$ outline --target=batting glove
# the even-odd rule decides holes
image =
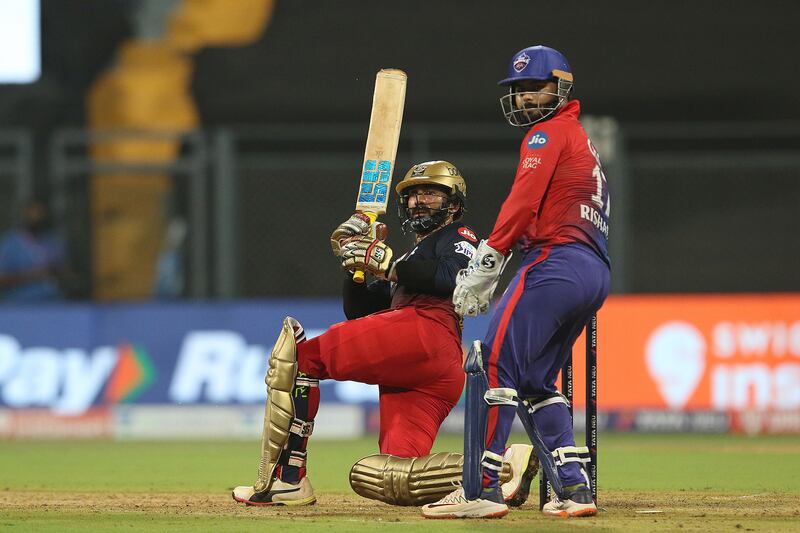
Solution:
[[[330,239],[333,252],[336,257],[341,257],[342,252],[341,248],[346,240],[359,235],[368,235],[371,230],[372,223],[370,219],[367,215],[360,213],[355,213],[349,219],[338,226],[331,235]]]
[[[364,236],[351,239],[341,246],[341,256],[343,268],[352,271],[358,270],[367,271],[376,276],[384,278],[391,267],[393,262],[392,259],[393,253],[392,249],[380,240],[369,237]]]
[[[486,240],[482,240],[479,245],[475,254],[466,269],[461,270],[457,276],[456,285],[453,295],[454,310],[461,316],[477,316],[488,311],[490,302],[497,285],[506,260],[505,256],[488,245]]]

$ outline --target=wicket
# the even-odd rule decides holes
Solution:
[[[598,426],[597,403],[597,316],[593,315],[587,323],[585,328],[586,338],[585,348],[586,370],[586,405],[585,428],[585,439],[590,455],[590,462],[587,469],[594,501],[597,503],[597,448]],[[569,402],[570,415],[573,415],[573,359],[571,353],[562,370],[562,381],[561,386],[562,392]],[[540,470],[539,503],[540,510],[551,499],[551,487],[544,472]]]

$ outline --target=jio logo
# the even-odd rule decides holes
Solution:
[[[545,133],[540,131],[535,133],[529,138],[528,143],[529,148],[536,149],[543,147],[548,142],[549,138]]]

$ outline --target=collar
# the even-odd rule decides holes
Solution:
[[[579,99],[574,99],[569,101],[565,105],[561,107],[553,118],[558,117],[570,118],[578,120],[581,108]]]

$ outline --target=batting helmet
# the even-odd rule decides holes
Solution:
[[[446,220],[450,207],[457,203],[458,208],[453,217],[455,221],[462,217],[465,208],[465,204],[467,188],[466,183],[458,168],[449,162],[440,160],[421,163],[413,166],[396,186],[396,191],[398,195],[398,214],[403,224],[403,228],[409,227],[416,232],[427,232],[439,226]],[[425,185],[431,186],[446,192],[448,197],[439,210],[434,210],[429,216],[419,217],[414,217],[408,208],[408,191],[412,188]]]

